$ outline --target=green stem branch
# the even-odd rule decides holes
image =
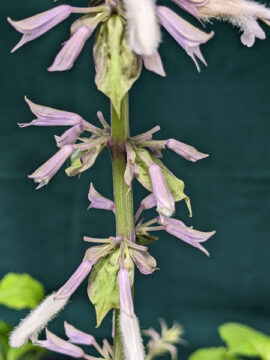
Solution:
[[[131,240],[133,235],[134,229],[133,200],[133,194],[132,189],[125,183],[124,176],[126,165],[126,156],[125,145],[126,141],[129,136],[129,118],[128,95],[127,93],[122,101],[120,115],[118,115],[111,104],[111,126],[112,134],[111,149],[112,161],[113,179],[114,195],[116,224],[116,232],[117,236],[122,236]],[[124,354],[119,325],[119,310],[115,310],[114,347],[114,360],[124,360]]]

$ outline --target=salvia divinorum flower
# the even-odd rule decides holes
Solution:
[[[40,305],[33,310],[26,318],[22,320],[19,324],[13,331],[10,336],[10,345],[15,348],[23,346],[30,338],[33,342],[37,339],[39,332],[46,327],[46,326],[64,307],[73,293],[79,286],[92,269],[92,265],[90,261],[87,260],[82,262],[70,279],[55,293],[53,293],[43,300]]]
[[[174,236],[182,240],[190,245],[195,247],[199,249],[204,252],[208,257],[210,255],[209,254],[207,250],[201,245],[201,243],[206,241],[217,232],[214,231],[210,232],[203,232],[196,230],[191,227],[187,227],[182,221],[176,219],[168,218],[158,218],[158,222],[162,225],[163,225],[165,231]]]
[[[200,45],[205,43],[213,37],[214,33],[212,32],[208,34],[202,31],[190,24],[168,8],[163,6],[157,6],[157,12],[159,20],[162,25],[179,44],[193,60],[196,66],[198,71],[201,71],[198,63],[196,57],[202,61],[206,65],[207,65],[205,60],[200,50]]]
[[[74,343],[74,344],[93,345],[95,341],[95,338],[91,335],[77,329],[73,326],[66,322],[64,322],[65,332],[70,342]]]
[[[89,191],[88,196],[89,201],[91,202],[88,208],[88,209],[93,208],[99,209],[110,210],[114,211],[115,205],[113,204],[115,203],[110,200],[104,197],[96,191],[93,184],[91,182]]]
[[[174,139],[168,139],[166,142],[167,147],[175,152],[187,160],[194,162],[200,160],[209,156],[209,154],[205,154],[198,151],[193,147],[182,142],[178,141]]]
[[[164,178],[161,170],[159,166],[156,164],[152,162],[149,166],[149,173],[151,178],[153,191],[157,204],[157,211],[161,214],[167,217],[168,217],[172,216],[175,210],[175,205],[174,200]]]

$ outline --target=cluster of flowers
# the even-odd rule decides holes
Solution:
[[[128,139],[125,145],[127,158],[125,177],[126,184],[130,186],[134,178],[139,178],[140,173],[139,164],[143,163],[150,180],[143,185],[151,192],[141,203],[135,217],[136,228],[132,240],[119,237],[111,237],[107,239],[96,239],[85,237],[84,241],[102,243],[88,249],[81,264],[64,286],[49,296],[15,328],[10,338],[11,347],[20,347],[30,339],[35,344],[75,357],[82,357],[89,360],[95,359],[84,353],[82,349],[71,343],[94,345],[104,359],[109,359],[113,356],[111,346],[106,342],[100,348],[92,336],[83,333],[66,323],[66,332],[71,342],[60,339],[47,330],[47,341],[38,340],[39,333],[48,323],[67,303],[70,297],[96,264],[107,255],[120,248],[118,277],[120,306],[120,323],[126,358],[133,360],[143,360],[145,356],[140,334],[138,322],[134,312],[131,290],[133,280],[125,264],[126,253],[142,274],[151,274],[156,268],[156,260],[148,253],[148,248],[135,242],[135,237],[149,232],[163,230],[208,254],[206,249],[201,244],[211,237],[215,232],[202,232],[186,226],[182,221],[172,218],[175,210],[175,202],[184,199],[188,202],[186,195],[182,192],[176,199],[167,182],[164,173],[172,175],[159,161],[163,150],[167,147],[189,161],[195,162],[208,156],[197,151],[194,147],[173,139],[154,141],[151,136],[160,128],[157,127],[147,132]],[[156,6],[153,0],[107,0],[99,6],[91,6],[84,8],[61,5],[45,12],[20,21],[8,20],[13,27],[23,34],[21,41],[14,47],[13,52],[26,43],[40,36],[67,18],[73,13],[86,14],[71,25],[71,37],[64,45],[48,71],[62,71],[70,69],[79,55],[86,41],[100,24],[106,21],[112,14],[117,13],[127,24],[129,46],[137,55],[142,57],[145,67],[164,77],[165,73],[158,49],[160,38],[159,23],[167,30],[193,60],[199,71],[198,59],[206,64],[199,47],[213,36],[213,32],[208,34],[188,23],[181,17],[165,6]],[[67,175],[72,176],[79,174],[92,167],[98,156],[106,146],[111,147],[111,131],[101,112],[97,114],[103,128],[99,128],[86,121],[79,115],[38,105],[26,100],[36,118],[30,123],[18,125],[24,127],[31,125],[38,126],[70,126],[61,136],[55,136],[56,143],[59,148],[58,152],[30,176],[40,188],[47,184],[69,158],[72,164],[66,171]],[[256,38],[264,39],[265,35],[258,23],[258,19],[270,25],[270,10],[260,4],[245,0],[172,0],[180,7],[201,21],[216,18],[228,20],[242,29],[241,42],[248,46],[252,46]],[[114,211],[114,203],[97,192],[91,183],[89,193],[90,207]],[[158,210],[159,216],[145,223],[140,218],[142,211],[154,207]],[[154,341],[159,344],[157,335],[151,332]],[[90,137],[81,137],[84,132],[92,133]]]
[[[123,0],[123,4],[120,0],[106,0],[103,5],[83,8],[61,5],[52,9],[26,19],[18,21],[8,19],[11,25],[18,31],[23,34],[22,38],[12,51],[13,52],[26,43],[35,39],[48,31],[74,13],[86,14],[74,22],[71,27],[71,37],[64,45],[56,57],[53,63],[47,70],[52,71],[63,71],[71,69],[74,63],[82,50],[85,43],[90,37],[99,24],[107,20],[114,12],[126,18],[128,30],[129,45],[136,54],[141,55],[146,68],[162,76],[166,76],[158,48],[161,38],[160,34],[159,23],[163,26],[194,61],[198,70],[200,69],[196,58],[200,59],[206,66],[206,62],[200,50],[200,45],[206,43],[215,33],[205,33],[185,20],[167,7],[155,5],[153,0]],[[247,0],[172,0],[175,4],[201,21],[205,21],[215,18],[228,21],[242,30],[241,40],[243,44],[250,47],[254,44],[256,38],[265,39],[265,33],[256,20],[261,20],[270,26],[270,10],[263,5]]]
[[[64,286],[44,300],[41,305],[37,308],[24,319],[13,332],[10,338],[10,342],[13,347],[20,347],[30,339],[37,345],[64,352],[54,343],[60,341],[48,332],[46,341],[38,341],[38,334],[47,324],[66,304],[73,293],[90,272],[93,266],[116,249],[120,248],[119,262],[120,266],[118,277],[120,304],[121,314],[120,321],[127,358],[132,360],[135,353],[136,359],[144,359],[144,351],[141,340],[138,322],[134,312],[131,290],[132,282],[124,261],[126,252],[141,273],[147,275],[156,270],[156,260],[148,253],[148,247],[136,244],[135,240],[136,236],[153,231],[164,230],[191,245],[208,254],[201,244],[216,232],[202,232],[186,226],[182,221],[170,218],[173,214],[175,209],[175,201],[170,191],[159,165],[145,157],[142,149],[148,147],[156,157],[160,157],[162,151],[166,146],[188,160],[194,162],[209,156],[197,151],[194,147],[173,139],[162,141],[151,140],[153,133],[159,130],[158,126],[153,129],[140,135],[129,138],[126,144],[127,162],[125,174],[125,181],[129,186],[138,173],[135,152],[147,162],[152,185],[152,193],[143,199],[134,219],[138,223],[135,229],[134,239],[127,239],[120,237],[112,237],[105,239],[99,239],[84,237],[86,242],[102,243],[102,245],[93,246],[88,249],[81,264]],[[20,127],[32,126],[71,126],[60,136],[55,136],[56,143],[59,148],[58,152],[29,176],[38,184],[38,189],[47,184],[69,158],[79,160],[80,166],[73,167],[71,171],[66,171],[68,175],[78,174],[90,168],[94,163],[103,148],[110,145],[111,130],[100,111],[97,116],[101,122],[103,129],[97,127],[83,119],[80,115],[35,104],[28,99],[25,100],[36,117],[32,122],[19,124]],[[114,211],[114,202],[101,195],[91,182],[88,196],[90,203],[89,208],[103,209]],[[159,216],[145,223],[138,221],[143,210],[150,209],[154,207],[158,208]],[[74,354],[82,354],[79,350],[75,351],[74,345],[70,345],[70,354],[74,350]],[[83,132],[91,132],[91,137],[81,137]],[[151,226],[155,222],[159,226]]]

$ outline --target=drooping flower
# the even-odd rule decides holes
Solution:
[[[163,65],[162,60],[157,50],[153,55],[147,56],[143,56],[142,58],[146,69],[155,73],[163,77],[167,76],[166,75]]]
[[[241,36],[241,42],[245,45],[249,47],[253,46],[256,38],[265,39],[266,36],[263,30],[258,23],[257,20],[261,20],[270,26],[270,9],[259,3],[254,1],[244,0],[209,0],[202,6],[198,6],[197,11],[201,19],[207,19],[216,18],[226,20],[239,27],[243,33]]]
[[[168,139],[166,143],[167,147],[169,148],[187,160],[194,162],[200,160],[209,156],[209,154],[205,154],[198,151],[192,146],[186,144],[182,142],[178,141],[174,139]]]
[[[149,173],[151,178],[153,193],[155,197],[157,204],[157,211],[161,214],[167,217],[168,217],[172,216],[175,210],[175,203],[167,184],[164,178],[161,170],[159,166],[156,164],[152,162],[149,166]]]
[[[174,236],[182,240],[190,245],[199,249],[204,252],[208,257],[210,255],[209,254],[207,250],[201,245],[201,243],[206,241],[217,232],[213,231],[209,232],[203,232],[196,230],[191,227],[187,227],[182,221],[175,219],[164,218],[162,219],[158,218],[158,222],[163,225],[165,231]]]
[[[79,347],[70,343],[70,342],[64,340],[54,334],[47,329],[46,330],[46,340],[39,340],[35,342],[35,345],[45,348],[52,351],[70,356],[76,358],[83,358],[85,355],[84,351]]]
[[[82,125],[78,124],[79,125],[74,125],[74,126],[67,130],[60,136],[54,136],[58,147],[63,147],[64,145],[73,144],[74,144],[84,130]]]
[[[34,342],[36,342],[40,331],[45,328],[48,323],[62,310],[67,303],[71,295],[72,295],[92,269],[91,261],[85,259],[66,283],[55,293],[53,293],[43,300],[40,305],[33,310],[27,317],[23,319],[10,335],[10,345],[15,348],[23,346],[30,338]]]
[[[120,327],[124,346],[125,358],[129,360],[144,360],[145,355],[139,327],[138,321],[134,313],[134,309],[133,304],[130,285],[129,274],[127,270],[123,266],[118,273],[119,292],[120,302]]]
[[[52,293],[37,307],[25,318],[21,321],[17,327],[13,330],[9,338],[10,346],[14,348],[18,348],[22,346],[27,343],[30,338],[36,338],[41,330],[44,329],[48,322],[52,320],[64,307],[68,303],[68,298],[59,299],[55,299],[55,293]]]
[[[81,26],[71,37],[64,45],[63,47],[56,57],[51,67],[48,68],[49,71],[63,71],[68,70],[72,68],[74,63],[78,57],[82,50],[86,41],[88,40],[92,33],[92,30],[87,26]]]
[[[20,21],[15,21],[9,18],[8,19],[9,23],[19,32],[23,34],[23,36],[19,43],[12,49],[12,52],[16,51],[19,48],[26,43],[35,39],[42,35],[67,18],[72,12],[72,7],[68,5],[61,5],[49,10]]]
[[[214,33],[213,31],[208,34],[200,30],[189,23],[168,8],[163,6],[157,6],[157,12],[159,20],[162,25],[179,44],[193,60],[196,66],[198,71],[201,71],[198,63],[196,57],[202,61],[206,65],[207,65],[205,60],[200,50],[200,45],[205,43],[213,37]]]
[[[92,269],[92,265],[91,261],[87,260],[84,260],[79,266],[77,269],[67,282],[59,289],[55,295],[55,299],[62,299],[69,298],[77,289]]]
[[[89,201],[91,202],[88,208],[88,209],[93,208],[99,209],[110,210],[114,211],[115,206],[113,201],[104,197],[95,190],[93,183],[92,184],[91,182],[89,191],[88,196]]]
[[[141,201],[140,206],[137,211],[135,215],[135,221],[136,223],[141,214],[144,210],[147,210],[157,206],[157,202],[154,194],[152,193],[147,196]]]
[[[136,53],[140,55],[144,55],[148,56],[153,55],[156,51],[158,47],[160,40],[160,30],[159,28],[155,10],[155,4],[154,0],[124,0],[124,5],[126,10],[126,14],[128,29],[128,36],[129,44],[132,50]]]
[[[69,341],[75,344],[91,345],[95,342],[95,338],[91,335],[79,330],[65,321],[64,324],[65,331],[66,335],[69,339]]]
[[[44,186],[47,185],[54,175],[55,175],[65,162],[71,155],[73,151],[73,145],[65,145],[54,155],[46,162],[35,171],[35,172],[28,176],[30,178],[34,180],[38,185],[36,189],[39,189]]]

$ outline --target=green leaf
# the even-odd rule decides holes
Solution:
[[[234,355],[230,354],[229,354],[227,349],[223,347],[218,347],[216,348],[210,348],[200,349],[194,352],[188,359],[189,360],[237,360],[237,359]]]
[[[118,309],[120,305],[119,302],[119,296],[118,281],[117,277],[119,269],[118,259],[119,257],[119,248],[106,257],[102,259],[96,264],[91,272],[89,279],[88,288],[88,295],[95,308],[96,311],[97,327],[99,327],[102,321],[108,312],[112,309]]]
[[[270,338],[264,334],[249,327],[241,324],[235,323],[227,323],[219,327],[219,334],[226,344],[228,348],[231,353],[251,357],[259,357],[266,360],[270,360]]]
[[[124,96],[129,90],[140,74],[142,61],[140,56],[136,55],[130,48],[127,43],[124,20],[118,15],[113,15],[106,21],[100,27],[95,40],[94,51],[94,57],[96,72],[95,82],[99,90],[109,97],[112,102],[115,109],[118,114],[120,113],[120,108],[121,102]]]
[[[43,356],[45,352],[47,352],[48,351],[43,348],[37,347],[33,345],[29,343],[20,348],[9,348],[8,353],[7,351],[7,356],[6,360],[38,360]]]
[[[18,310],[25,309],[25,308],[32,309],[36,307],[40,302],[44,296],[44,289],[41,283],[36,280],[27,274],[8,273],[0,282],[0,304],[4,305],[10,308]]]
[[[189,197],[184,193],[184,188],[185,186],[183,181],[175,176],[162,162],[162,161],[158,159],[153,155],[144,149],[140,149],[136,157],[135,161],[137,165],[139,173],[137,179],[147,190],[152,191],[152,184],[150,176],[148,171],[148,167],[147,161],[144,160],[143,157],[147,158],[155,163],[160,166],[163,175],[173,197],[176,202],[183,200],[185,200],[187,206],[191,217],[192,213]],[[138,154],[142,154],[142,158],[140,155]]]

